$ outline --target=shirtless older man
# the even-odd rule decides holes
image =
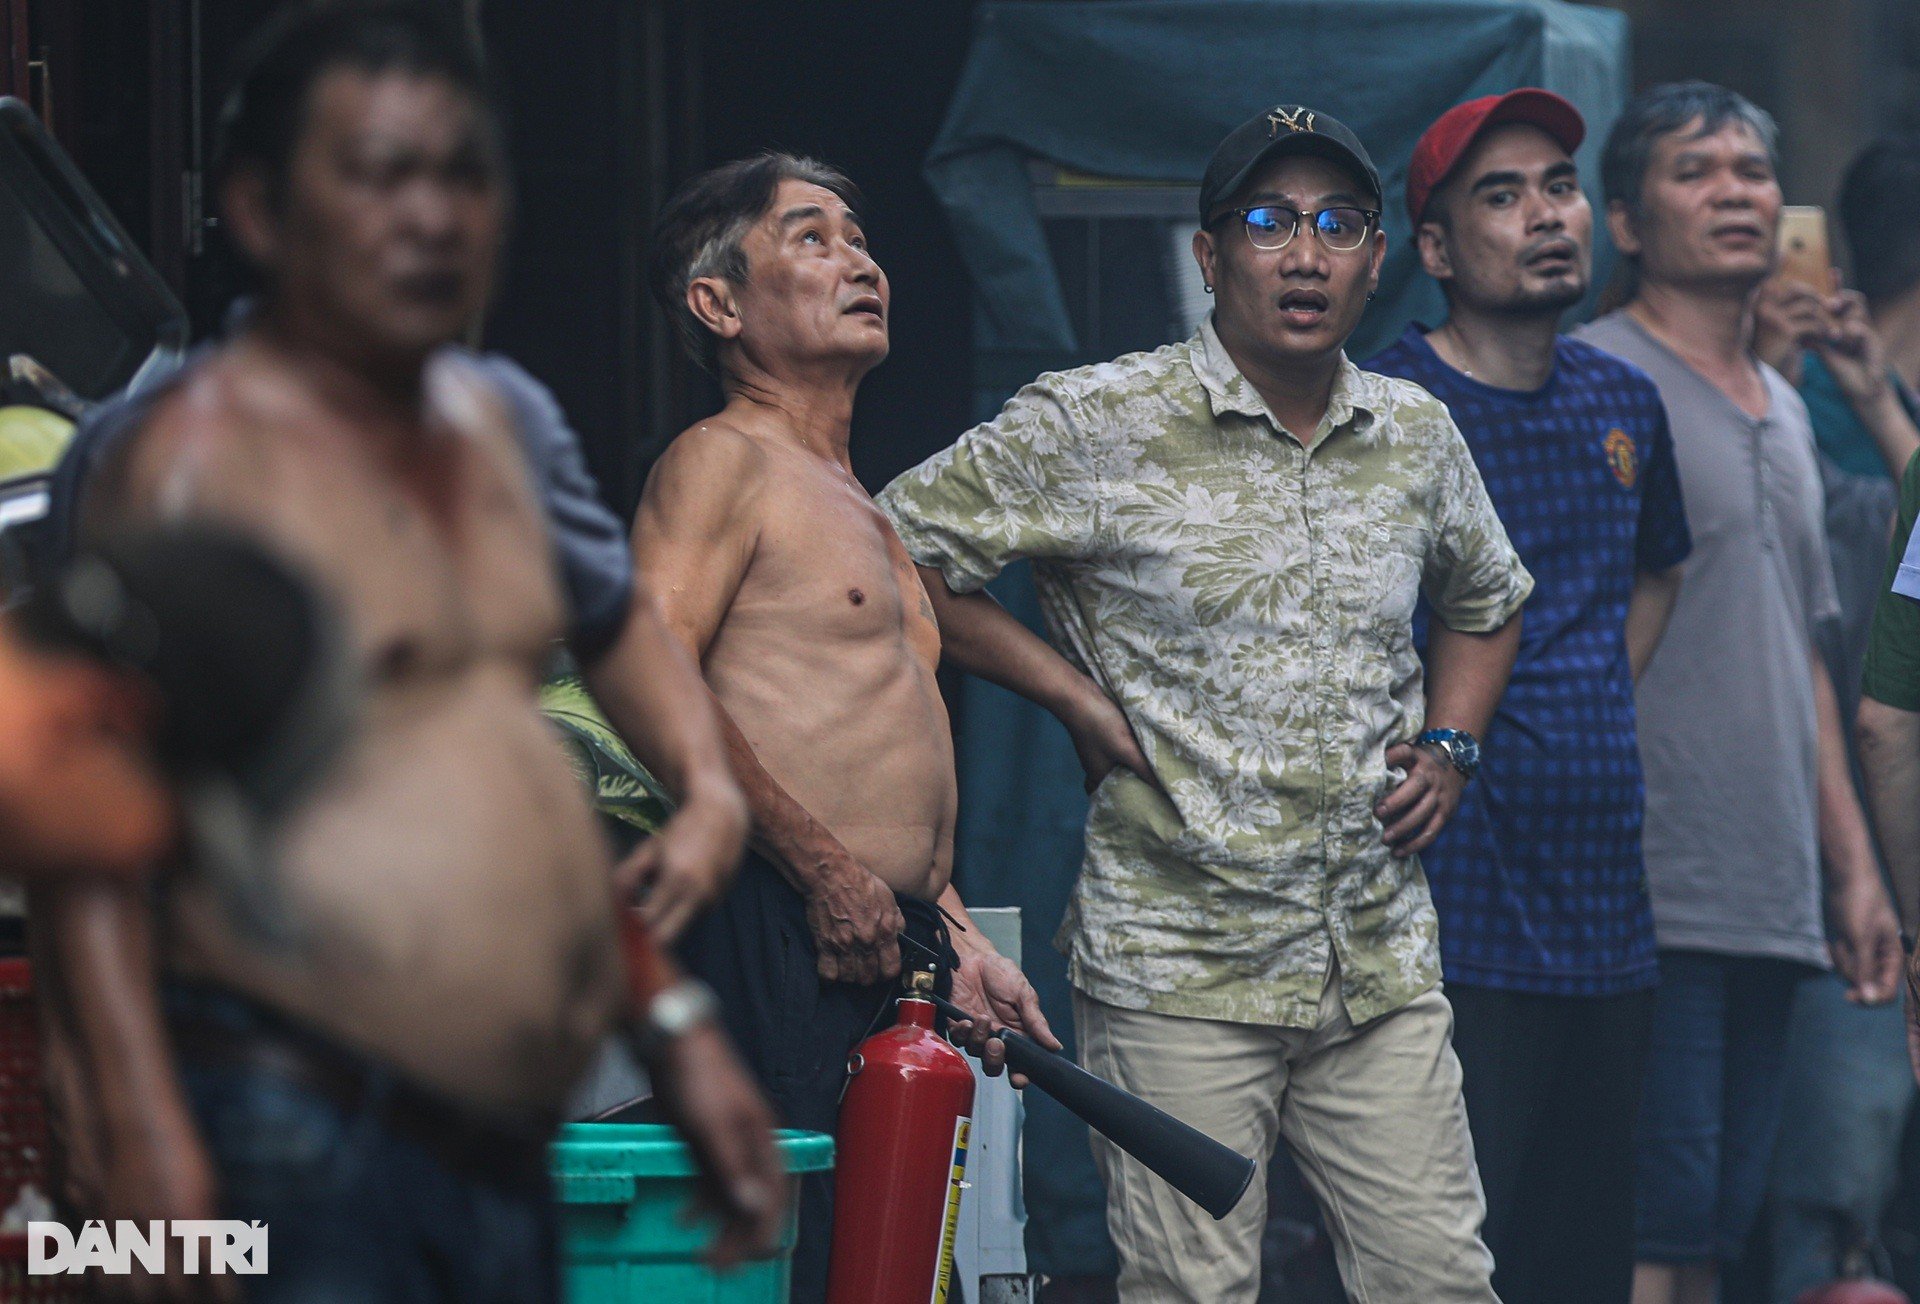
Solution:
[[[264,285],[260,307],[231,340],[201,352],[161,391],[109,407],[83,436],[61,482],[83,533],[131,520],[197,518],[239,527],[309,573],[339,608],[368,685],[362,724],[317,797],[289,818],[244,896],[192,863],[167,880],[150,940],[144,902],[100,895],[64,902],[48,919],[72,1055],[99,1123],[105,1213],[116,1217],[257,1217],[272,1227],[271,1272],[253,1286],[254,1298],[516,1300],[556,1298],[559,1284],[543,1149],[568,1088],[617,1014],[625,991],[605,845],[533,695],[555,640],[566,630],[609,714],[681,798],[679,812],[635,867],[656,920],[669,930],[724,882],[744,834],[744,810],[694,669],[633,577],[622,531],[596,504],[577,449],[548,398],[523,372],[452,348],[485,302],[504,224],[504,175],[473,52],[426,7],[334,5],[287,15],[259,44],[223,119],[221,194],[230,232]],[[730,1231],[725,1254],[765,1242],[779,1220],[779,1178],[765,1108],[719,1036],[687,999],[651,1007],[656,1086],[705,1154]],[[165,977],[163,1038],[145,959],[157,948]]]
[[[724,165],[692,181],[665,208],[655,231],[654,288],[696,357],[721,379],[725,410],[678,436],[651,473],[635,527],[635,557],[657,585],[668,624],[700,658],[752,816],[751,853],[722,907],[692,927],[681,950],[689,966],[721,990],[735,1034],[789,1125],[832,1131],[849,1051],[886,1008],[902,928],[932,937],[944,910],[955,922],[954,1000],[1056,1046],[1026,978],[972,928],[950,880],[957,789],[949,723],[935,678],[940,638],[924,588],[897,537],[852,474],[847,446],[858,384],[888,353],[888,280],[868,252],[855,187],[842,175],[813,161],[772,154]],[[804,1183],[793,1299],[816,1300],[824,1293],[831,1186]],[[993,1073],[1004,1050],[978,1027],[968,1033]]]

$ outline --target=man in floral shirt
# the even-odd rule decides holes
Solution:
[[[1192,341],[1037,380],[992,420],[890,486],[879,500],[928,580],[950,661],[1031,698],[1061,716],[1095,781],[1084,867],[1062,932],[1087,1066],[1262,1160],[1284,1138],[1325,1208],[1349,1294],[1381,1301],[1492,1301],[1491,1259],[1477,1235],[1483,1211],[1439,976],[1434,909],[1415,857],[1456,807],[1518,646],[1518,609],[1532,586],[1491,507],[1466,445],[1442,406],[1415,385],[1358,370],[1342,351],[1379,277],[1379,178],[1358,139],[1327,115],[1289,104],[1251,120],[1224,140],[1205,173],[1194,253],[1219,306]],[[1096,1138],[1127,1301],[1253,1301],[1258,1291],[1263,1182],[1217,1224],[1128,1157]],[[1008,562],[1031,558],[1056,653],[978,591]],[[1435,611],[1429,692],[1411,642],[1410,617],[1422,591]]]

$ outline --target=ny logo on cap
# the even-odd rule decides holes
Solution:
[[[1275,137],[1282,125],[1295,132],[1304,131],[1310,132],[1314,130],[1315,113],[1296,105],[1290,113],[1286,107],[1280,106],[1266,116],[1270,124],[1269,137]]]

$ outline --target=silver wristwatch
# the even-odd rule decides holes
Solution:
[[[635,1049],[642,1061],[650,1061],[681,1035],[718,1017],[722,1004],[710,987],[697,979],[684,978],[655,995],[640,1019],[635,1034]]]

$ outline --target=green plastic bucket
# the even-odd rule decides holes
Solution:
[[[549,1163],[562,1209],[562,1243],[567,1301],[577,1304],[785,1304],[789,1293],[790,1261],[798,1230],[791,1212],[776,1254],[716,1275],[701,1259],[715,1231],[710,1219],[686,1226],[681,1214],[695,1196],[693,1159],[670,1126],[579,1123],[566,1126],[551,1147]],[[785,1130],[777,1135],[787,1172],[797,1174],[830,1170],[833,1163],[833,1139],[825,1134]]]

